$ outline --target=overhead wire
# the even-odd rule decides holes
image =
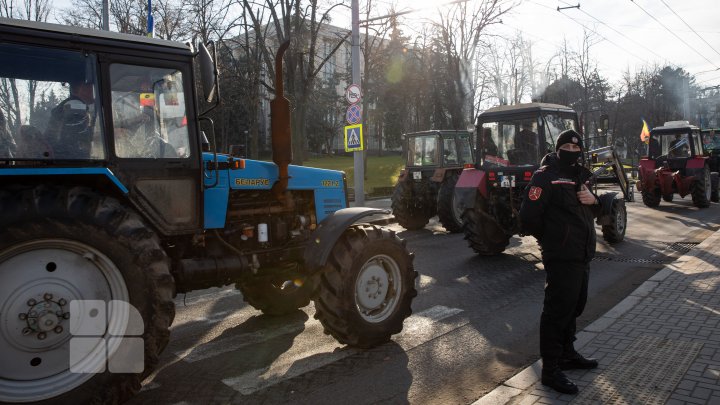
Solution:
[[[579,7],[576,8],[586,15],[603,25],[604,25],[623,37],[629,40],[648,51],[662,60],[666,60],[667,63],[667,58],[660,55],[651,49],[639,43],[622,32],[612,27],[608,24],[595,17]],[[570,5],[565,1],[561,1],[567,5]]]
[[[574,18],[569,16],[566,14],[561,12],[560,14],[586,29],[592,32],[597,35],[604,40],[625,52],[631,56],[638,59],[647,65],[651,63],[635,53],[629,51],[623,47],[613,41],[602,35],[595,30],[591,28],[580,22]],[[556,11],[556,9],[537,2],[531,0],[530,2],[549,9]]]
[[[661,26],[665,28],[665,30],[669,32],[689,48],[700,56],[713,66],[718,67],[716,64],[709,59],[703,54],[698,51],[678,35],[672,31],[655,17],[646,10],[641,6],[634,0],[630,0],[633,4],[639,8],[647,15],[657,22]]]
[[[692,28],[686,21],[667,4],[665,0],[661,0],[662,3],[674,14],[697,36],[717,54],[720,55],[720,52],[719,52],[709,43]]]

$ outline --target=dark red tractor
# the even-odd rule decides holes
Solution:
[[[640,180],[637,186],[642,195],[643,203],[649,207],[657,207],[660,203],[661,199],[667,202],[671,202],[675,193],[682,198],[690,194],[694,206],[701,208],[705,208],[710,206],[713,188],[711,178],[711,162],[703,149],[703,139],[699,128],[686,121],[672,121],[651,130],[648,144],[647,155],[640,160],[639,169]],[[717,182],[715,187],[717,191]]]
[[[542,103],[529,103],[510,106],[500,106],[489,109],[479,115],[477,122],[477,143],[476,163],[474,167],[464,169],[455,187],[455,199],[463,210],[463,230],[470,247],[477,253],[483,255],[494,255],[503,252],[512,236],[519,233],[521,229],[518,213],[523,196],[523,191],[540,165],[543,156],[555,150],[555,141],[561,132],[568,129],[579,130],[578,115],[573,109],[561,105]],[[594,156],[598,166],[590,180],[593,184],[599,174],[608,172],[617,177],[616,181],[621,187],[625,199],[617,197],[618,192],[611,192],[600,195],[603,211],[597,222],[602,228],[604,239],[610,243],[621,242],[624,238],[627,221],[625,201],[630,201],[627,178],[616,154],[611,150],[598,160],[595,151],[590,151],[583,159],[585,165],[590,166],[589,157]]]

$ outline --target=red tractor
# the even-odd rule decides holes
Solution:
[[[704,155],[702,136],[699,128],[686,121],[672,121],[651,130],[648,145],[648,155],[642,158],[639,165],[640,180],[637,186],[642,195],[643,203],[649,207],[657,207],[662,199],[667,202],[672,201],[675,193],[679,194],[681,199],[690,194],[695,207],[705,208],[710,206],[713,188],[710,163],[709,157]],[[715,181],[715,190],[717,193],[717,185]]]
[[[567,129],[579,130],[578,114],[567,106],[543,103],[530,103],[510,106],[502,106],[491,108],[478,116],[477,127],[477,149],[475,167],[464,169],[455,187],[455,199],[463,210],[463,230],[470,247],[482,255],[494,255],[503,252],[512,236],[519,233],[521,228],[518,213],[523,196],[523,192],[544,155],[555,150],[555,141],[560,133]],[[627,178],[622,165],[614,152],[610,149],[609,158],[595,159],[600,166],[593,174],[592,182],[603,172],[614,173],[625,197],[616,199],[616,191],[600,195],[603,211],[597,222],[602,228],[604,239],[610,243],[621,242],[624,238],[627,220],[625,202],[630,200]],[[589,151],[588,156],[595,156],[595,151]],[[586,164],[590,164],[588,159],[583,159]]]

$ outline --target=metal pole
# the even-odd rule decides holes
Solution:
[[[102,29],[108,31],[109,31],[109,0],[103,0],[102,3]]]
[[[359,0],[352,0],[351,8],[352,16],[351,54],[352,76],[352,83],[360,86],[362,91],[360,72],[360,51],[359,28]],[[364,206],[365,202],[364,193],[364,166],[363,155],[364,151],[354,151],[354,179],[355,201],[355,206]]]

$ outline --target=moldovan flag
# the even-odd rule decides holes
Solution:
[[[643,127],[640,136],[641,141],[645,143],[649,143],[650,133],[647,124],[643,118]]]

